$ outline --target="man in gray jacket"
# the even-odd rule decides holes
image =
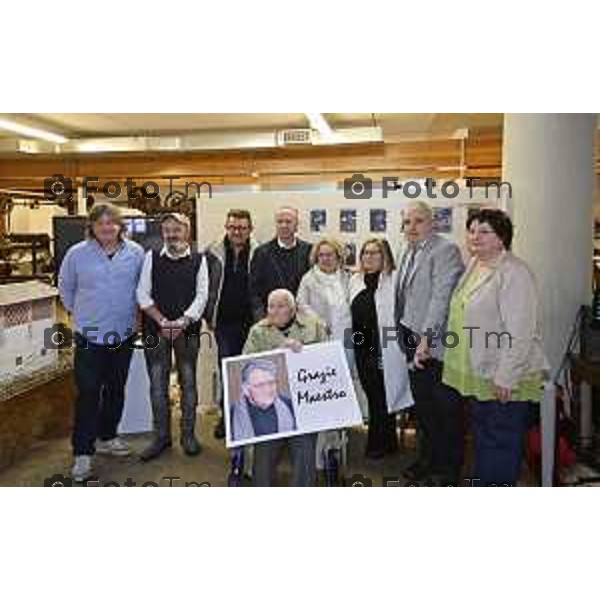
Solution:
[[[406,209],[403,225],[406,243],[399,258],[399,274],[396,295],[396,321],[398,325],[401,345],[406,353],[410,371],[411,386],[415,404],[418,432],[418,456],[416,462],[405,470],[404,475],[411,480],[419,480],[431,475],[439,475],[442,482],[448,484],[458,484],[462,459],[461,409],[458,394],[441,382],[443,353],[442,336],[446,326],[451,295],[465,267],[458,246],[433,231],[433,217],[431,208],[426,202],[416,201]]]

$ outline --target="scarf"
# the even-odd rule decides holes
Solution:
[[[232,441],[240,441],[255,437],[255,433],[247,403],[250,401],[243,395],[238,401],[234,401],[232,405]],[[296,426],[295,417],[281,398],[278,395],[274,402],[274,406],[277,414],[278,429],[278,433],[295,430]]]

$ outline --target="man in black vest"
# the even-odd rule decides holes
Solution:
[[[278,289],[287,289],[295,296],[303,276],[310,268],[310,259],[311,245],[297,237],[298,223],[298,211],[291,207],[282,207],[275,213],[276,237],[272,240],[258,247],[255,252],[251,263],[250,286],[253,314],[256,323],[266,315],[267,300],[271,291]]]
[[[191,228],[189,219],[183,214],[169,213],[163,217],[161,226],[164,245],[160,251],[149,251],[146,256],[137,293],[139,305],[144,312],[143,323],[146,359],[150,381],[150,388],[155,430],[154,441],[141,453],[141,460],[148,461],[157,457],[171,445],[171,417],[169,397],[169,381],[174,350],[181,393],[181,445],[187,455],[196,455],[202,450],[195,434],[197,399],[196,375],[201,318],[208,296],[208,273],[206,261],[202,254],[192,251],[189,241]]]

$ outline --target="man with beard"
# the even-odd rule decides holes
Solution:
[[[154,441],[142,452],[141,459],[147,461],[154,459],[171,446],[171,415],[169,397],[169,383],[172,361],[172,355],[174,351],[182,395],[181,404],[181,446],[187,455],[196,455],[202,450],[195,434],[195,426],[197,402],[196,372],[199,347],[199,338],[201,319],[208,295],[208,273],[206,261],[202,254],[192,251],[189,240],[191,227],[189,219],[184,214],[170,213],[163,216],[161,228],[164,245],[160,251],[147,252],[137,293],[138,303],[144,312],[143,325],[145,341],[145,354],[150,381],[150,389],[155,429]]]

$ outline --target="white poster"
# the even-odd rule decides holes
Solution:
[[[227,447],[232,447],[313,432],[350,427],[362,423],[362,417],[342,344],[340,340],[304,346],[300,352],[282,349],[224,359],[223,364],[224,390],[224,403]]]

